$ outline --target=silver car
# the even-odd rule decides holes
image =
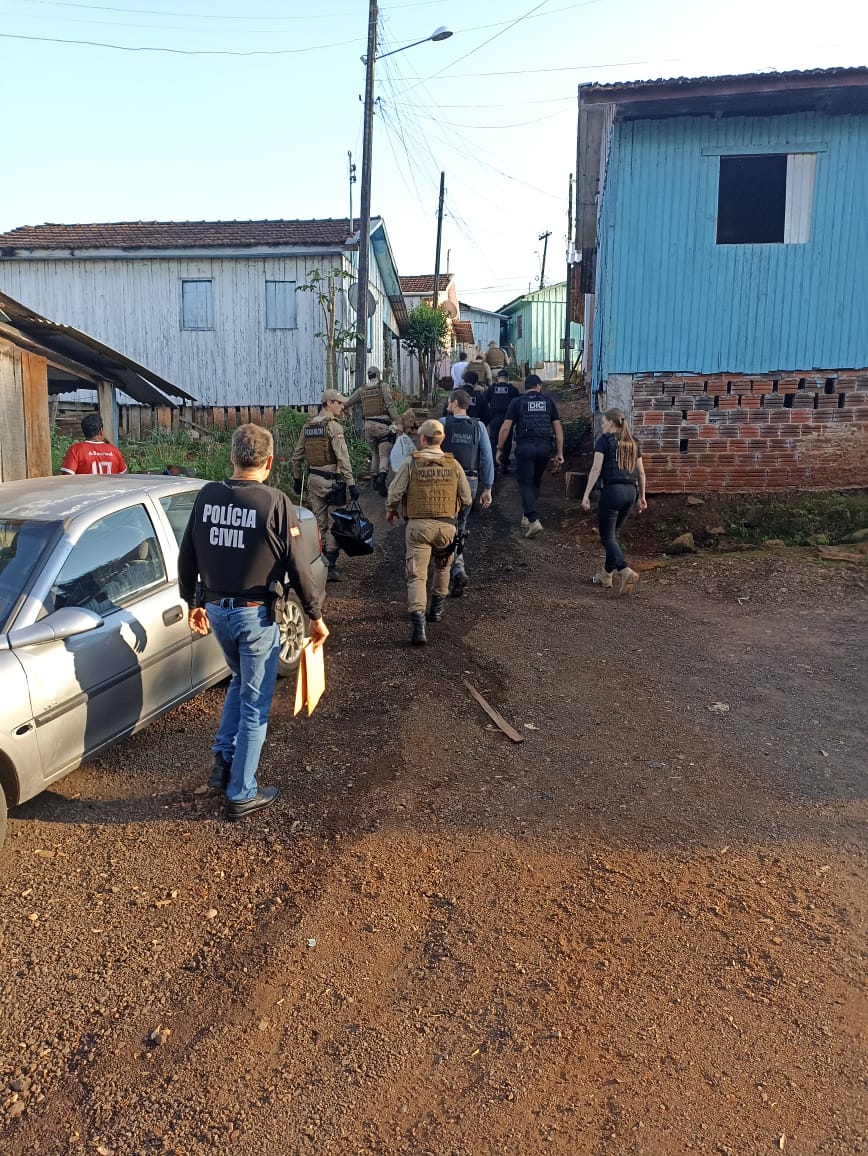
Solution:
[[[0,484],[0,844],[5,834],[7,808],[23,803],[84,762],[228,675],[217,640],[190,633],[177,582],[178,548],[197,493],[206,482],[185,477],[128,475],[55,477]],[[308,623],[294,591],[288,598],[288,623],[282,628],[280,673],[289,675],[297,666]],[[316,522],[309,510],[296,508],[318,589],[324,590],[327,573]]]

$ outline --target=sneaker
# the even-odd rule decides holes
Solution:
[[[617,571],[618,585],[617,591],[619,595],[624,595],[632,592],[639,580],[640,575],[629,567],[626,567],[621,570]]]
[[[230,800],[227,804],[227,819],[232,820],[238,820],[258,811],[266,808],[276,801],[279,795],[279,789],[275,787],[261,788],[254,797],[248,800],[234,802]]]
[[[210,790],[219,791],[225,791],[228,786],[231,768],[231,762],[228,762],[222,752],[215,752],[213,768],[207,785]]]
[[[529,519],[524,515],[521,520],[521,527],[522,531],[526,531],[529,526]]]
[[[613,575],[603,570],[593,576],[592,581],[593,584],[606,588],[611,589],[613,585]]]
[[[543,527],[538,518],[534,521],[529,523],[524,536],[528,539],[532,539],[542,532]]]

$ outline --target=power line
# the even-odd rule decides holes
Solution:
[[[347,11],[332,13],[310,13],[303,15],[277,16],[254,15],[250,14],[242,16],[234,15],[222,15],[205,12],[193,13],[131,8],[116,6],[76,3],[69,0],[27,0],[28,7],[35,4],[44,6],[124,13],[139,15],[143,14],[204,20],[280,22],[314,19],[331,19],[355,14]]]
[[[149,46],[127,46],[93,41],[31,36],[19,34],[0,33],[0,38],[95,47],[127,52],[149,52],[175,54],[189,56],[226,56],[243,57],[299,54],[330,49],[359,43],[358,38],[341,42],[300,48],[244,51],[232,50],[207,50]]]

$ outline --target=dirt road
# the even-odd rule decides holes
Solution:
[[[291,687],[279,689],[260,780],[283,788],[282,804],[242,824],[225,824],[217,798],[202,791],[223,691],[209,692],[15,813],[2,857],[0,1080],[0,1150],[13,1156],[79,1153],[396,1154],[654,1154],[855,1153],[868,1151],[866,1028],[865,588],[852,567],[830,568],[798,550],[685,560],[645,574],[634,597],[617,601],[586,582],[598,559],[590,530],[560,529],[549,505],[546,534],[531,543],[520,539],[514,481],[506,479],[467,547],[473,583],[420,653],[407,646],[399,531],[381,535],[376,556],[353,564],[328,606],[330,692],[312,719],[291,719]],[[466,677],[526,738],[515,746],[490,724],[463,686]]]

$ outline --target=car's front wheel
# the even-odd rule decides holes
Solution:
[[[293,592],[286,596],[286,620],[280,628],[280,645],[278,671],[279,677],[286,677],[295,673],[299,663],[307,632],[307,619],[300,603]]]

